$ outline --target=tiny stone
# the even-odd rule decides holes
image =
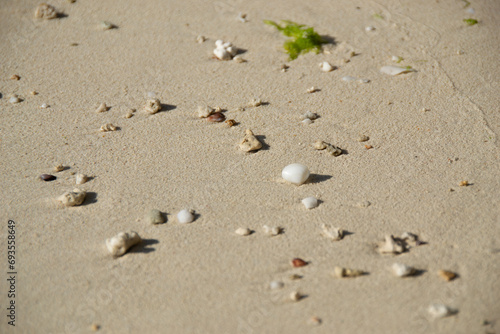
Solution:
[[[93,331],[97,331],[101,328],[100,327],[99,325],[94,323],[94,324],[91,325],[91,330]],[[68,2],[74,2],[77,0],[71,0]]]
[[[309,111],[307,112],[303,115],[302,114],[301,119],[306,119],[315,120],[320,116],[316,113],[314,113]]]
[[[357,205],[359,208],[366,208],[370,206],[372,204],[368,201],[361,201],[363,202],[358,202]]]
[[[216,112],[206,118],[208,122],[222,122],[226,119],[225,115],[220,112]]]
[[[239,228],[234,232],[237,234],[243,236],[247,236],[251,234],[251,230],[248,228]]]
[[[298,280],[303,278],[303,276],[297,274],[293,274],[289,276],[289,279],[292,280]]]
[[[116,131],[117,129],[117,127],[110,123],[108,123],[106,124],[101,126],[100,131],[103,132],[107,132]]]
[[[264,235],[265,234],[269,236],[274,236],[279,235],[282,231],[283,230],[279,227],[270,227],[266,225],[264,225],[263,228]]]
[[[318,91],[320,90],[315,87],[314,86],[310,87],[308,90],[307,88],[307,93],[313,93]]]
[[[339,148],[330,144],[327,144],[326,151],[330,154],[334,156],[338,156],[342,154],[342,149]]]
[[[161,110],[161,105],[160,100],[155,98],[156,99],[149,99],[144,107],[145,111],[151,114],[154,114]]]
[[[40,177],[41,180],[46,181],[51,181],[56,180],[56,176],[48,174],[41,174]]]
[[[262,105],[262,100],[260,99],[255,98],[251,100],[248,105],[250,107],[257,107]]]
[[[104,112],[108,110],[108,108],[106,104],[107,103],[101,103],[97,109],[96,108],[96,113],[99,113]]]
[[[368,32],[369,31],[374,31],[376,28],[372,26],[368,26],[364,29]]]
[[[66,206],[77,206],[82,204],[85,198],[86,194],[87,193],[76,188],[70,192],[66,192],[60,196],[58,198],[59,201]]]
[[[133,115],[134,115],[132,111],[128,111],[126,115],[125,114],[125,118],[128,118],[126,119],[133,117]]]
[[[148,213],[147,218],[148,223],[156,225],[157,224],[161,224],[165,223],[165,221],[164,217],[160,211],[156,209],[153,209]]]
[[[76,174],[75,179],[76,184],[79,185],[86,183],[88,179],[87,175],[81,173],[77,173],[79,174]]]
[[[339,278],[348,278],[361,276],[365,274],[365,272],[364,271],[352,269],[344,268],[336,266],[334,269],[334,276],[335,276]]]
[[[460,185],[458,186],[465,187],[470,185],[468,181],[464,180],[466,181],[462,181],[458,184]]]
[[[226,120],[225,123],[227,126],[228,127],[232,127],[238,124],[238,122],[237,122],[233,119],[228,119],[230,120]]]
[[[195,217],[194,216],[194,211],[192,210],[183,209],[185,210],[181,210],[177,215],[177,218],[178,222],[182,224],[189,223],[193,222]]]
[[[457,274],[453,272],[445,270],[439,270],[438,272],[438,276],[442,278],[442,279],[446,281],[450,281],[456,278],[457,276]]]
[[[447,306],[443,304],[433,304],[429,306],[428,311],[430,315],[434,318],[442,318],[453,314],[453,311]]]
[[[373,146],[371,145],[365,145],[365,148],[368,150],[373,148]]]
[[[302,200],[302,204],[304,205],[306,209],[310,209],[315,208],[318,206],[318,200],[314,197],[307,197]]]
[[[310,318],[308,322],[311,326],[312,325],[316,326],[321,325],[322,321],[319,317],[315,316],[314,316]]]
[[[240,12],[238,15],[237,19],[241,22],[244,23],[245,23],[249,20],[246,19],[247,16],[248,15]]]
[[[64,166],[61,164],[60,164],[56,166],[55,165],[54,170],[56,172],[60,172],[64,170]]]
[[[316,141],[313,145],[313,147],[317,150],[322,150],[326,149],[327,146],[325,142],[323,141],[317,140],[319,141]]]
[[[52,6],[48,4],[44,3],[37,5],[37,7],[34,16],[35,18],[46,19],[48,20],[56,18],[58,15],[57,10]]]
[[[35,91],[31,91],[30,94],[32,95],[36,95],[39,93]]]
[[[333,66],[327,62],[325,61],[319,64],[321,71],[325,72],[329,72],[335,70],[336,68],[337,67]]]
[[[13,96],[9,98],[9,102],[12,104],[16,104],[21,102],[21,99],[16,95]]]
[[[253,132],[249,129],[247,129],[246,132],[244,139],[240,142],[239,146],[241,150],[245,152],[249,152],[258,150],[262,148],[262,143],[254,136]]]
[[[369,79],[365,79],[361,78],[357,80],[360,84],[361,83],[365,84],[370,83],[370,80]]]
[[[126,253],[128,249],[136,244],[140,243],[142,240],[140,236],[136,232],[133,231],[129,232],[121,232],[115,236],[111,238],[106,240],[106,245],[110,253],[115,257],[121,256]]]
[[[338,241],[342,239],[344,235],[344,231],[342,229],[328,226],[324,224],[322,226],[322,231],[324,236],[334,241]]]
[[[280,281],[271,281],[269,287],[273,290],[280,289],[284,287],[284,283]]]
[[[431,110],[427,108],[423,108],[422,107],[421,112],[426,112]]]
[[[398,277],[404,277],[411,276],[413,273],[414,275],[415,270],[413,267],[405,265],[405,264],[398,263],[394,263],[391,268],[393,274]]]
[[[379,253],[384,254],[390,253],[395,254],[399,254],[403,252],[405,250],[403,245],[399,240],[395,240],[393,236],[392,235],[389,235],[385,236],[385,241],[383,244],[382,243],[378,249]]]
[[[20,80],[20,76],[16,74],[13,75],[9,78],[12,80],[17,80],[15,81]]]
[[[201,118],[206,118],[212,114],[213,112],[214,114],[214,109],[209,106],[198,106],[198,117]]]
[[[51,107],[47,104],[45,103],[40,106],[41,109],[45,109]]]
[[[290,299],[293,301],[299,301],[303,296],[297,291],[295,291],[290,294]]]
[[[201,35],[199,35],[198,37],[197,35],[196,41],[201,44],[202,43],[206,41],[206,37]]]
[[[294,258],[292,261],[292,266],[296,268],[306,266],[308,263],[305,261],[299,258]]]
[[[108,30],[116,28],[117,26],[107,21],[102,21],[100,24],[101,29],[104,30]]]
[[[313,121],[311,119],[308,118],[304,119],[300,122],[306,125],[309,125],[313,123]]]
[[[237,63],[242,63],[246,62],[246,60],[240,56],[238,55],[234,57],[233,56],[233,61]]]
[[[357,139],[358,142],[364,142],[369,140],[370,138],[368,136],[364,135],[360,135]]]
[[[288,65],[284,64],[282,65],[281,65],[280,69],[282,72],[286,72],[289,67]]]

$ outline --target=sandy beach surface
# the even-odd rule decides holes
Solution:
[[[0,223],[0,296],[2,333],[405,333],[500,333],[500,84],[500,1],[448,0],[424,1],[326,1],[225,1],[53,0],[49,2],[63,15],[51,20],[33,18],[38,1],[0,1],[0,10]],[[291,62],[282,47],[286,38],[263,21],[284,19],[312,26],[329,40],[320,54],[308,53]],[[116,259],[108,252],[105,241],[122,231],[136,231],[144,241]],[[400,254],[380,254],[377,247],[387,234],[399,238],[405,231],[415,234],[420,242]],[[280,171],[291,163],[306,164],[312,175],[301,187],[283,181]],[[246,62],[222,61],[212,58],[217,39],[233,42]],[[240,123],[232,127],[197,117],[197,107],[221,107],[226,117]],[[8,240],[15,230],[15,297],[9,297]],[[81,206],[65,207],[56,198],[75,187],[88,192]],[[237,146],[250,128],[264,146],[255,153],[244,153]],[[395,277],[390,270],[393,263],[403,263],[418,270],[412,277]],[[333,276],[335,266],[362,270],[368,274],[353,279]],[[312,147],[318,139],[342,148],[343,154],[336,157]],[[323,223],[349,232],[338,242],[321,234]],[[415,71],[393,76],[379,72],[382,66],[411,66]],[[433,304],[447,305],[451,315],[435,320],[427,309]],[[195,222],[179,225],[175,215],[183,209],[196,210]],[[159,225],[149,224],[146,214],[154,208],[166,214],[167,222]],[[143,107],[153,94],[163,104],[160,112],[150,115]],[[311,195],[320,200],[319,207],[307,211],[300,200]],[[300,117],[309,110],[321,116],[311,124],[303,124]],[[437,270],[450,270],[459,276],[448,282],[438,276]],[[283,228],[280,235],[267,236],[262,226]],[[75,186],[75,172],[90,176],[88,182]],[[325,60],[338,69],[324,73],[317,65]],[[12,299],[15,304],[15,327],[8,323]],[[119,129],[102,133],[99,128],[110,122]],[[309,263],[296,269],[290,263],[296,257]],[[47,183],[38,178],[43,172],[58,177]],[[255,231],[246,237],[234,233],[240,227]],[[370,80],[366,83],[342,81],[345,76]],[[251,99],[261,99],[263,106],[247,107]],[[95,112],[102,102],[110,108],[103,113]],[[296,291],[304,297],[294,302],[289,296]],[[116,26],[103,30],[103,20]],[[369,141],[358,142],[359,135],[368,135]],[[465,24],[470,17],[479,21],[474,25]],[[124,116],[132,109],[137,109],[129,119]],[[199,35],[207,37],[203,43],[196,42]],[[21,102],[10,103],[15,93]],[[270,282],[283,283],[273,290]],[[52,170],[61,163],[64,171]],[[247,23],[237,17],[245,13]],[[319,91],[307,93],[313,85]]]

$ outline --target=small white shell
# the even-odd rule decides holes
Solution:
[[[393,274],[398,277],[404,277],[412,275],[415,271],[416,270],[412,267],[404,264],[398,263],[394,263],[391,268]]]
[[[279,281],[271,281],[269,285],[270,289],[274,290],[283,288],[284,284],[283,282]]]
[[[433,304],[428,307],[428,311],[430,315],[434,318],[442,318],[453,314],[454,313],[452,309],[447,306],[443,304]]]
[[[217,40],[216,39],[215,44],[217,48],[222,47],[223,47],[224,42],[221,40]]]
[[[21,99],[16,95],[12,95],[14,96],[10,97],[9,101],[11,104],[15,104],[21,102]]]
[[[99,113],[104,112],[108,110],[106,103],[101,103],[97,109],[96,108],[96,113]]]
[[[49,105],[45,103],[41,105],[40,108],[43,109],[49,108]]]
[[[374,31],[376,28],[373,26],[367,26],[366,28],[365,26],[365,31],[368,31],[366,32],[370,31]]]
[[[413,72],[414,70],[410,68],[406,68],[397,66],[393,66],[392,65],[388,66],[385,66],[380,69],[380,72],[386,74],[393,76],[400,74],[409,72]]]
[[[351,82],[357,80],[357,78],[350,76],[346,76],[342,77],[342,80],[347,82]]]
[[[117,129],[118,128],[111,123],[107,123],[107,124],[101,126],[100,130],[101,132],[105,132],[116,131]]]
[[[251,230],[248,228],[239,228],[234,232],[237,234],[243,236],[247,236],[251,234]]]
[[[270,227],[266,225],[264,225],[263,228],[264,235],[265,234],[269,236],[275,236],[280,234],[281,232],[281,228],[279,227]]]
[[[305,120],[304,118],[301,122],[306,125],[309,125],[313,123],[313,121],[311,119],[307,118]]]
[[[302,200],[302,204],[304,205],[306,209],[310,209],[315,208],[318,206],[318,200],[314,197],[307,197]]]
[[[294,163],[285,167],[282,171],[282,178],[288,181],[297,185],[301,185],[302,184],[309,178],[310,174],[308,168],[304,165],[298,163]]]
[[[177,218],[178,222],[184,224],[193,222],[194,219],[193,210],[182,209],[177,215]]]
[[[336,68],[327,62],[325,61],[319,64],[321,70],[325,72],[329,72],[334,70]]]

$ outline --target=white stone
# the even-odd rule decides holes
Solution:
[[[21,102],[21,100],[17,95],[13,95],[13,96],[9,98],[9,102],[12,104],[15,104]]]
[[[269,236],[275,236],[281,233],[281,228],[279,227],[270,227],[266,225],[264,225],[263,228],[264,235],[265,234]]]
[[[298,163],[294,163],[285,167],[282,171],[282,178],[288,181],[297,185],[301,185],[302,184],[309,178],[310,174],[308,168],[304,165]]]
[[[109,251],[112,255],[116,257],[121,256],[132,246],[141,242],[141,238],[136,232],[132,231],[130,232],[121,232],[115,236],[106,240],[106,245]]]
[[[270,286],[269,284],[270,289],[274,290],[283,288],[284,284],[283,282],[279,281],[274,281],[270,282]]]
[[[193,222],[194,218],[193,210],[182,209],[177,215],[177,218],[178,222],[183,224],[185,223],[189,223]]]
[[[86,183],[88,179],[87,175],[81,173],[77,173],[75,176],[75,181],[77,185],[80,185]]]
[[[400,74],[414,71],[413,69],[404,67],[394,66],[390,65],[392,66],[383,66],[380,70],[381,73],[387,74],[393,76]]]
[[[416,270],[412,267],[404,264],[398,263],[394,263],[391,268],[393,274],[398,277],[404,277],[412,275],[415,271]]]
[[[86,192],[76,188],[71,191],[66,192],[60,196],[58,198],[59,201],[66,206],[77,206],[82,204],[85,198],[86,194]]]
[[[315,208],[318,206],[318,200],[314,197],[307,197],[302,200],[302,204],[304,205],[306,209],[310,209]]]
[[[325,61],[319,64],[321,70],[325,72],[329,72],[334,70],[335,69],[332,65]]]
[[[206,118],[212,114],[213,112],[214,114],[214,109],[209,106],[198,106],[198,117],[201,118]]]
[[[234,232],[237,234],[243,236],[247,236],[251,234],[251,230],[248,228],[239,228]]]
[[[344,234],[344,232],[342,229],[333,227],[323,224],[322,227],[322,232],[324,236],[334,241],[338,241],[342,239]]]
[[[385,237],[385,242],[379,247],[378,251],[383,254],[391,253],[394,254],[399,254],[403,252],[404,250],[404,246],[398,241],[396,241],[392,235],[388,235],[386,236]]]
[[[442,318],[453,314],[452,310],[447,306],[443,304],[433,304],[428,307],[428,311],[430,315],[434,318]]]

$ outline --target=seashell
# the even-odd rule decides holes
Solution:
[[[358,270],[346,268],[336,266],[334,269],[334,276],[335,276],[339,278],[349,278],[361,276],[366,274],[367,273],[361,270]]]
[[[77,206],[82,204],[85,198],[86,194],[86,192],[76,188],[70,192],[66,192],[60,196],[58,198],[59,201],[66,206],[70,207],[71,206]]]
[[[306,118],[307,119],[304,119],[300,122],[306,125],[309,125],[313,123],[314,122],[310,119]]]
[[[208,122],[222,122],[226,119],[225,115],[220,112],[216,112],[206,118]]]
[[[301,185],[302,184],[309,178],[310,174],[308,168],[304,165],[298,163],[294,163],[287,166],[282,170],[282,178],[288,181],[297,185]]]
[[[293,301],[298,301],[302,299],[303,297],[303,296],[300,292],[296,291],[295,291],[290,294],[290,299]]]
[[[395,66],[389,65],[391,66],[385,66],[380,69],[380,72],[393,76],[398,75],[404,73],[412,72],[416,71],[412,69],[411,68]]]
[[[439,276],[446,281],[450,281],[454,279],[458,276],[456,273],[450,271],[444,270],[439,270],[438,272],[438,276]]]
[[[391,268],[393,274],[398,277],[405,277],[410,276],[415,273],[415,269],[412,267],[404,264],[398,263],[394,263]]]
[[[22,100],[16,95],[14,95],[9,98],[9,103],[13,104],[20,103]]]
[[[126,253],[129,248],[141,242],[142,240],[140,236],[136,232],[133,231],[129,232],[120,232],[115,236],[106,240],[106,245],[109,252],[115,257],[121,256]]]
[[[392,235],[389,235],[385,236],[385,241],[378,249],[379,253],[384,254],[390,253],[394,254],[398,254],[402,253],[405,249],[403,244],[398,240],[395,240],[393,236]]]
[[[81,173],[77,173],[75,176],[75,181],[77,185],[80,185],[86,183],[88,179],[87,175]]]
[[[247,61],[240,56],[234,56],[233,58],[233,62],[234,61],[237,63],[243,63]]]
[[[262,148],[262,143],[256,138],[251,130],[247,129],[245,137],[239,145],[240,149],[245,152],[249,152],[258,150]]]
[[[117,28],[117,26],[110,22],[106,21],[102,21],[100,24],[100,28],[103,30],[108,30]]]
[[[304,205],[306,209],[310,209],[315,208],[318,206],[318,200],[314,197],[308,197],[306,198],[305,198],[301,201],[303,205]]]
[[[322,150],[326,149],[327,146],[325,142],[323,141],[316,141],[313,145],[313,147],[317,150]]]
[[[294,258],[291,262],[293,267],[294,267],[296,268],[305,266],[309,263],[307,262],[302,259],[298,258]]]
[[[101,103],[97,109],[96,108],[96,113],[99,113],[104,112],[108,110],[108,108],[106,104],[107,103]]]
[[[182,224],[189,223],[193,222],[195,217],[194,216],[194,211],[192,210],[183,209],[185,210],[181,210],[177,215],[177,218],[178,222]]]
[[[263,228],[264,235],[265,234],[269,236],[275,236],[279,235],[282,231],[283,230],[279,227],[270,227],[266,225],[264,225]]]
[[[308,89],[307,88],[307,93],[312,93],[317,92],[320,90],[313,86],[311,87]]]
[[[324,224],[322,226],[322,232],[324,236],[334,241],[338,241],[342,239],[344,235],[344,231],[342,229],[328,226]]]
[[[284,287],[284,283],[280,281],[271,281],[269,285],[270,289],[274,290],[283,288]]]
[[[428,313],[434,318],[441,318],[449,316],[458,313],[454,310],[453,310],[449,307],[443,304],[439,304],[435,303],[437,304],[433,304],[428,307]]]
[[[34,14],[35,19],[36,18],[49,20],[52,19],[57,18],[58,14],[57,10],[54,7],[50,5],[45,3],[42,3],[38,5]]]
[[[321,71],[328,72],[332,71],[337,68],[333,66],[332,65],[325,61],[319,64]]]
[[[154,114],[161,110],[161,104],[159,99],[155,98],[151,99],[149,99],[144,107],[145,111],[151,114]]]
[[[320,117],[319,116],[319,115],[315,113],[308,111],[303,115],[301,117],[302,119],[306,119],[315,120]]]

